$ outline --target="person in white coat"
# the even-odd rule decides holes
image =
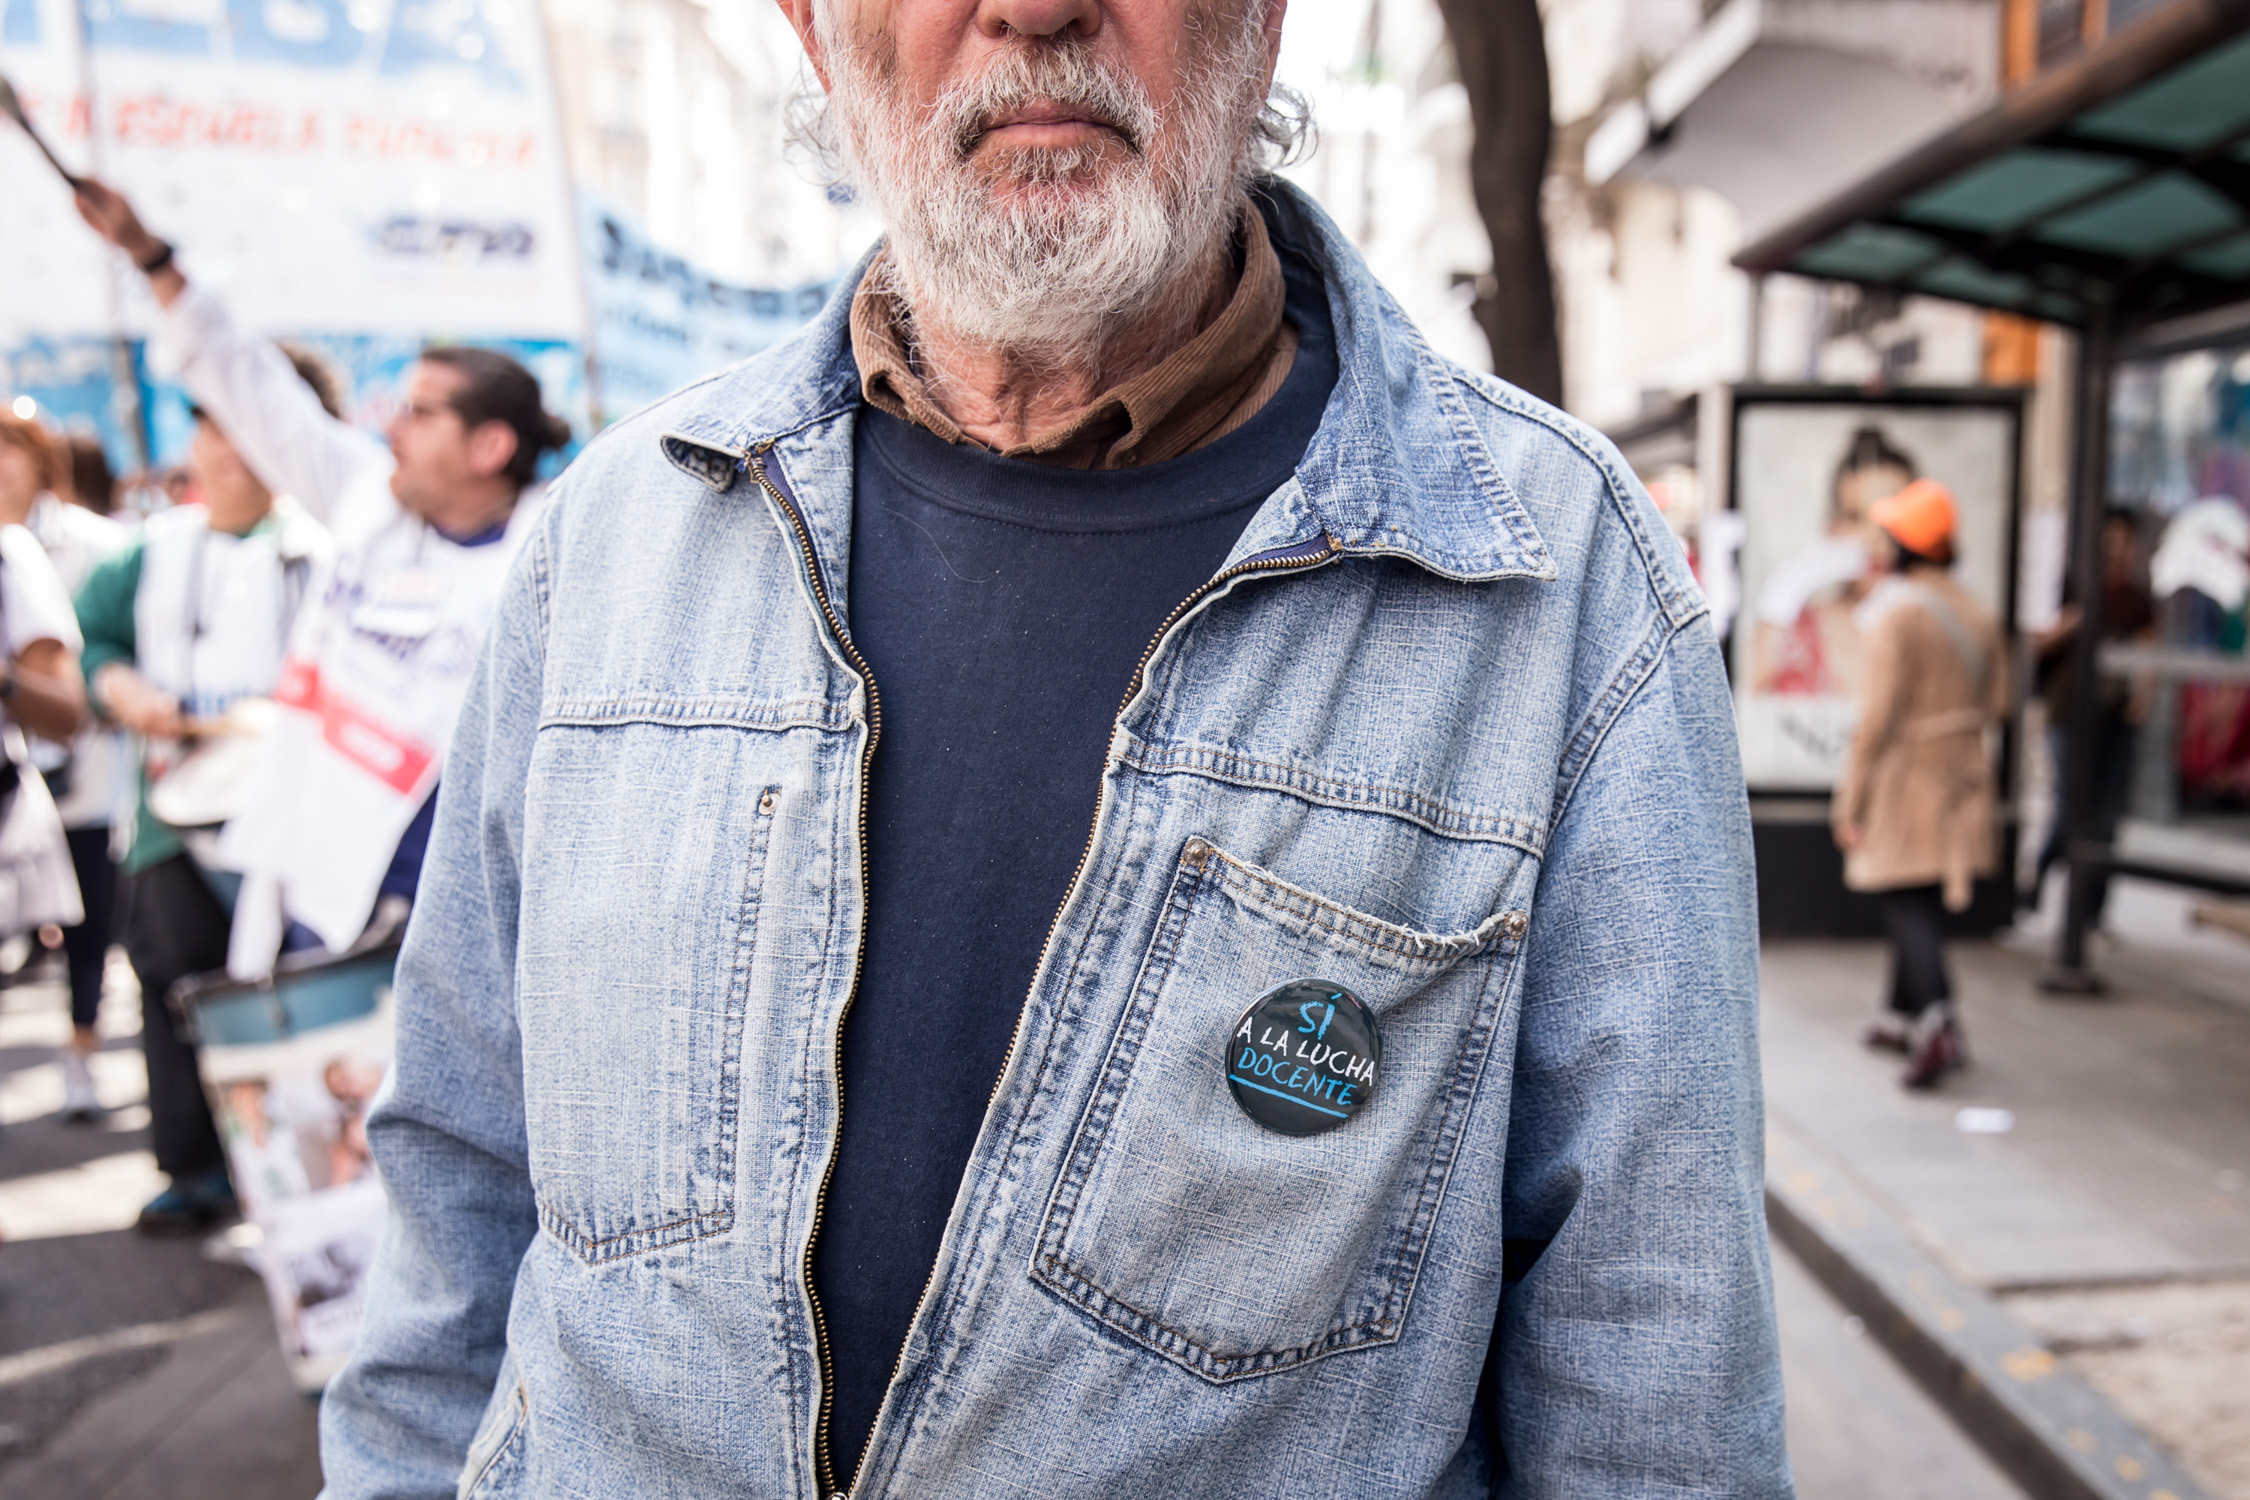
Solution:
[[[39,734],[27,748],[57,802],[80,891],[84,920],[65,930],[73,1035],[57,1056],[66,1083],[62,1120],[89,1124],[102,1114],[87,1060],[98,1046],[97,1025],[116,876],[108,847],[121,794],[124,752],[119,733],[86,717],[76,735],[59,740]],[[70,438],[50,438],[29,421],[12,416],[7,419],[10,457],[0,460],[0,524],[20,526],[40,544],[60,586],[59,605],[69,632],[50,631],[59,641],[79,642],[70,599],[97,563],[123,549],[129,537],[125,526],[61,497],[61,490],[77,487],[71,472],[78,445]],[[66,675],[69,687],[78,686],[75,667]],[[54,614],[55,593],[42,589]]]
[[[270,737],[254,798],[226,827],[219,858],[244,874],[228,967],[243,976],[267,972],[282,945],[343,950],[363,934],[383,896],[411,896],[433,810],[436,781],[487,622],[510,564],[532,525],[541,455],[568,444],[568,425],[544,409],[536,379],[509,355],[474,347],[429,347],[410,370],[385,443],[326,413],[274,344],[242,331],[218,300],[187,283],[165,243],[148,232],[121,194],[89,180],[77,189],[80,213],[142,268],[163,311],[151,353],[227,431],[253,469],[327,523],[335,539],[334,567],[298,623],[276,697],[284,711]]]

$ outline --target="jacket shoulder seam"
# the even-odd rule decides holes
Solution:
[[[550,503],[527,541],[525,565],[528,570],[532,591],[540,653],[544,659],[552,624],[552,531],[559,525],[563,507],[557,501],[561,496],[550,496]]]
[[[1610,730],[1653,677],[1685,630],[1694,623],[1692,618],[1687,624],[1671,625],[1656,622],[1614,672],[1605,687],[1583,715],[1560,762],[1556,779],[1559,790],[1543,843],[1551,846],[1566,816],[1580,782]]]

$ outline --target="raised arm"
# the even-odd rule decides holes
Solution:
[[[541,698],[543,649],[536,583],[548,551],[542,533],[528,543],[491,625],[441,782],[435,825],[397,977],[397,1039],[394,1071],[368,1120],[368,1138],[392,1202],[388,1229],[370,1277],[365,1319],[352,1360],[330,1385],[321,1410],[322,1456],[329,1500],[451,1498],[502,1366],[513,1283],[537,1227],[528,1158],[514,983],[525,783]]]
[[[330,415],[277,346],[240,328],[216,297],[190,286],[172,259],[171,247],[144,228],[126,198],[96,180],[82,179],[75,197],[80,213],[94,230],[123,250],[146,275],[162,311],[152,348],[152,362],[178,378],[199,405],[207,409],[259,478],[276,491],[290,494],[320,520],[329,521],[347,487],[373,469],[388,469],[389,451],[376,438]]]
[[[1687,624],[1603,737],[1564,808],[1542,874],[1527,945],[1503,1206],[1509,1265],[1492,1357],[1492,1420],[1506,1464],[1494,1493],[1508,1497],[1660,1495],[1785,1500],[1790,1491],[1762,1191],[1762,1094],[1757,1045],[1757,932],[1748,811],[1723,668],[1707,625]]]

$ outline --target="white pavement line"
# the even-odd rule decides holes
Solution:
[[[221,1328],[243,1316],[241,1308],[222,1308],[178,1319],[130,1326],[45,1346],[0,1358],[0,1388],[23,1383],[85,1361],[127,1350],[167,1345]]]

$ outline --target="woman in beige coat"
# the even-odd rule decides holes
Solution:
[[[1950,492],[1932,480],[1919,480],[1869,510],[1882,578],[1860,607],[1862,674],[1858,724],[1831,811],[1836,842],[1845,852],[1846,886],[1876,895],[1894,948],[1889,1018],[1867,1028],[1867,1043],[1908,1056],[1902,1083],[1926,1088],[1966,1062],[1943,951],[1942,914],[1967,908],[1974,879],[1995,871],[1994,790],[1988,732],[2005,710],[2007,686],[2002,642],[1994,623],[1951,575],[1957,512]]]

